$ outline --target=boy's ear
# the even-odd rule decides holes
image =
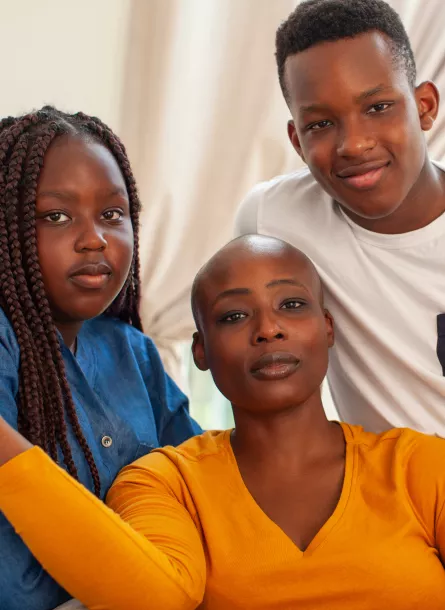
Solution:
[[[305,161],[304,154],[303,154],[300,143],[298,135],[296,130],[295,125],[293,120],[289,120],[287,126],[288,136],[291,143],[293,147],[304,163]]]
[[[199,370],[204,371],[208,370],[208,366],[206,360],[205,352],[202,337],[198,331],[193,334],[192,351],[193,357],[195,364]]]
[[[415,88],[415,94],[421,127],[423,131],[428,131],[431,129],[438,114],[439,106],[439,93],[437,87],[430,81],[424,81]]]
[[[324,311],[326,326],[328,342],[328,346],[329,348],[333,346],[335,342],[335,337],[334,320],[332,316],[329,311],[326,309]]]

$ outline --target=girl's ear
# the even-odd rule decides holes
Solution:
[[[205,352],[204,348],[203,339],[201,333],[198,331],[193,334],[192,352],[195,364],[199,370],[204,371],[208,370],[208,366],[206,360]]]

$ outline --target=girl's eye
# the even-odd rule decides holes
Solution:
[[[110,221],[116,221],[121,219],[124,213],[120,210],[107,210],[102,215],[105,220]]]
[[[289,300],[282,304],[281,309],[298,309],[304,306],[304,302],[298,301],[294,299],[295,300]]]
[[[327,120],[324,120],[308,125],[307,128],[308,131],[316,131],[324,129],[333,123],[330,122],[332,121]]]
[[[220,323],[235,323],[246,318],[247,317],[245,313],[239,312],[235,312],[227,314],[221,318],[220,319]]]
[[[69,220],[70,220],[68,216],[65,214],[61,212],[52,212],[44,216],[44,219],[49,222],[55,224],[60,224]]]
[[[367,112],[371,114],[384,112],[386,110],[393,104],[385,102],[384,102],[373,105]]]

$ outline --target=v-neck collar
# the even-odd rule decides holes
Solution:
[[[234,480],[239,490],[239,492],[249,506],[251,511],[258,513],[258,517],[263,523],[265,528],[274,529],[280,536],[284,538],[291,547],[301,558],[311,556],[314,552],[326,539],[331,532],[341,519],[349,503],[353,487],[352,483],[355,477],[357,457],[356,456],[355,445],[351,428],[346,424],[340,423],[344,434],[346,447],[345,464],[345,471],[341,493],[337,504],[332,514],[320,528],[304,551],[301,550],[296,544],[263,510],[256,501],[245,484],[238,466],[231,444],[230,438],[232,430],[225,431],[223,442],[228,453],[234,472]]]

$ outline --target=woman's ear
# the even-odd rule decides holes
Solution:
[[[327,333],[328,345],[329,348],[333,346],[335,342],[335,338],[334,321],[333,317],[327,309],[324,310],[324,311],[326,326]]]
[[[199,370],[204,371],[208,370],[208,366],[206,360],[205,352],[201,333],[198,331],[193,334],[192,351],[193,357],[195,364]]]

